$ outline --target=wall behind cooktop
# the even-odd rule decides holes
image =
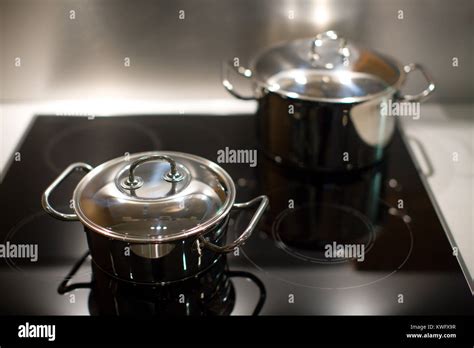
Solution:
[[[447,103],[466,103],[474,100],[472,29],[474,7],[472,0],[397,0],[393,1],[373,0],[333,0],[329,1],[281,0],[191,0],[186,1],[146,0],[0,0],[0,101],[4,103],[56,99],[117,98],[143,98],[156,100],[230,98],[220,85],[220,69],[222,60],[238,56],[244,65],[261,49],[276,42],[303,37],[309,37],[328,29],[335,29],[347,37],[392,56],[404,63],[420,62],[430,71],[436,80],[438,89],[431,101]],[[408,90],[413,91],[424,87],[421,76],[414,75]],[[459,67],[452,67],[453,56],[459,60]],[[123,66],[125,57],[130,57],[130,67]],[[16,57],[21,58],[21,67],[15,67]],[[75,19],[71,19],[71,11],[75,11]],[[402,10],[404,19],[398,19]]]

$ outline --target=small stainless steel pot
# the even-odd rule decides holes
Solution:
[[[240,66],[237,61],[223,64],[223,85],[230,94],[242,100],[258,100],[257,127],[262,148],[267,155],[278,163],[313,171],[345,171],[367,167],[383,159],[384,150],[391,140],[396,122],[388,111],[394,103],[419,103],[434,91],[435,86],[429,74],[418,64],[403,65],[393,59],[350,43],[332,30],[310,39],[297,40],[271,47],[255,58],[248,69]],[[428,82],[427,88],[417,95],[402,95],[400,91],[409,73],[420,70]],[[236,90],[229,77],[229,71],[234,71],[240,76],[251,81],[253,94],[244,96]]]
[[[85,228],[92,258],[96,265],[107,273],[120,279],[138,283],[167,283],[189,278],[209,268],[221,255],[232,251],[248,239],[262,216],[268,204],[267,196],[260,196],[246,203],[234,203],[236,193],[232,178],[218,165],[204,158],[179,152],[147,152],[114,159],[94,168],[84,163],[72,163],[45,191],[42,197],[43,208],[53,217],[68,221],[81,221]],[[54,209],[49,202],[50,193],[70,174],[77,169],[88,172],[74,190],[73,199],[74,214],[65,214]],[[258,207],[247,227],[237,240],[225,245],[225,238],[230,212],[234,209],[246,209],[256,205]]]

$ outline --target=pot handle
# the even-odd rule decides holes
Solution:
[[[421,92],[417,94],[413,95],[408,94],[400,96],[400,100],[408,102],[420,102],[428,97],[435,89],[435,84],[429,73],[419,64],[415,63],[411,63],[404,66],[404,70],[406,74],[408,74],[413,71],[418,70],[421,72],[428,83],[428,87]]]
[[[435,172],[435,170],[425,147],[421,141],[417,138],[413,136],[405,136],[408,141],[413,143],[418,148],[420,156],[423,160],[426,166],[426,172],[424,172],[420,167],[420,172],[422,172],[424,176],[428,178],[433,176]],[[417,158],[416,154],[414,152],[413,157]],[[417,162],[416,160],[415,163]]]
[[[222,83],[224,87],[230,94],[239,99],[244,100],[253,100],[257,99],[253,96],[245,96],[238,93],[229,79],[229,71],[232,70],[238,75],[246,79],[252,78],[252,71],[242,66],[236,67],[229,62],[223,62],[222,67]]]
[[[122,180],[121,185],[124,189],[131,190],[135,190],[141,187],[144,182],[142,178],[133,174],[137,167],[146,162],[159,160],[168,162],[170,165],[170,171],[162,177],[164,180],[169,182],[174,183],[178,182],[184,179],[184,174],[179,171],[175,160],[169,156],[165,155],[147,155],[139,158],[130,165],[128,177]]]
[[[200,236],[198,240],[205,247],[215,252],[220,253],[228,253],[233,251],[237,247],[244,244],[251,235],[256,226],[263,215],[268,205],[269,201],[267,196],[263,195],[255,198],[247,202],[243,203],[236,203],[233,207],[237,209],[246,209],[250,207],[254,206],[260,201],[259,205],[256,211],[252,217],[247,227],[241,235],[233,242],[224,246],[219,246],[212,243],[205,239],[204,236]]]
[[[350,51],[346,39],[333,30],[330,30],[325,32],[317,34],[311,45],[311,53],[310,57],[315,62],[320,60],[320,55],[318,52],[319,48],[323,46],[326,41],[338,41],[339,45],[338,53],[340,56],[344,65],[349,65]]]
[[[86,172],[92,171],[93,167],[85,163],[77,162],[79,163],[74,163],[67,167],[53,182],[45,191],[42,196],[42,204],[43,208],[47,213],[56,218],[61,220],[70,221],[77,221],[78,219],[77,214],[68,214],[62,213],[54,209],[51,205],[49,201],[49,197],[54,189],[72,173],[76,170],[82,170]]]

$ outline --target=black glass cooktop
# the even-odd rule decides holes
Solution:
[[[80,161],[95,165],[127,153],[155,150],[172,150],[196,154],[217,162],[219,149],[258,149],[253,116],[194,116],[170,115],[96,118],[57,116],[37,116],[0,186],[0,244],[38,244],[38,258],[35,263],[30,259],[6,258],[0,262],[0,313],[8,315],[221,315],[244,314],[283,315],[418,315],[473,314],[474,304],[471,293],[443,229],[398,130],[384,161],[369,170],[343,175],[304,173],[276,165],[259,151],[256,166],[243,163],[221,163],[236,182],[238,203],[265,193],[270,199],[270,207],[254,234],[243,247],[220,259],[211,268],[194,279],[163,286],[138,286],[112,279],[95,267],[87,253],[86,236],[79,222],[60,222],[43,212],[40,202],[41,193],[69,163]],[[56,206],[69,210],[71,194],[81,175],[77,173],[70,177],[52,198]],[[228,239],[234,239],[249,221],[249,214],[232,215]]]

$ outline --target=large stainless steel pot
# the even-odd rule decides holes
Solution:
[[[392,137],[396,117],[392,117],[389,112],[395,104],[406,109],[423,100],[433,92],[435,86],[429,74],[418,64],[402,65],[397,61],[371,50],[365,49],[348,42],[332,30],[312,38],[293,41],[269,48],[255,58],[249,68],[242,67],[237,60],[223,65],[223,86],[235,97],[245,100],[259,100],[257,119],[259,136],[264,153],[277,162],[313,171],[345,171],[369,166],[381,160],[385,149]],[[400,91],[409,73],[416,70],[421,71],[428,83],[427,88],[417,95],[403,95]],[[244,95],[238,92],[230,80],[229,74],[232,70],[252,83],[252,94]]]
[[[72,163],[45,191],[42,198],[42,205],[47,212],[58,219],[70,221],[80,220],[84,226],[92,258],[96,265],[112,276],[137,283],[166,283],[189,278],[209,268],[222,254],[232,251],[248,239],[268,205],[268,197],[260,196],[246,203],[234,204],[236,192],[232,179],[220,166],[206,159],[193,155],[176,152],[146,152],[113,159],[93,169],[90,165],[83,163]],[[49,202],[50,193],[71,173],[78,169],[88,172],[74,190],[73,199],[74,214],[65,214],[54,209]],[[236,241],[224,246],[230,210],[253,207],[258,204],[258,208],[247,227]]]

